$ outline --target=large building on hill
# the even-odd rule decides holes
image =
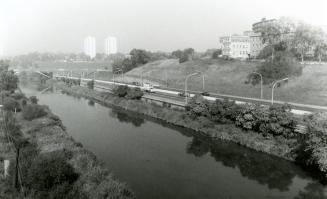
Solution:
[[[114,37],[110,36],[106,38],[105,41],[105,47],[104,51],[106,55],[115,54],[117,53],[117,39]]]
[[[236,35],[220,37],[220,43],[222,50],[222,54],[229,57],[234,58],[254,58],[258,56],[260,52],[264,47],[265,46],[262,39],[261,34],[262,28],[267,25],[276,22],[276,19],[274,19],[266,20],[264,17],[260,22],[254,23],[252,26],[252,31],[246,31],[241,35]]]
[[[257,33],[261,33],[263,27],[276,23],[278,21],[275,19],[271,19],[267,20],[266,18],[262,18],[262,20],[253,24],[252,23],[252,28],[253,32]]]
[[[232,36],[228,36],[220,37],[220,43],[222,47],[222,54],[223,56],[227,56],[233,58],[239,58],[244,59],[249,58],[250,54],[250,40],[249,36],[241,35],[230,35]]]
[[[253,58],[257,57],[262,49],[264,48],[265,44],[264,44],[260,33],[256,33],[253,31],[246,31],[242,34],[249,37],[250,47],[250,57]]]
[[[91,59],[95,58],[96,54],[96,39],[93,37],[89,36],[84,39],[84,51],[85,55],[88,55]]]

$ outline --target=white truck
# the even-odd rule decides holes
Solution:
[[[146,92],[153,92],[153,87],[154,89],[153,85],[152,85],[149,83],[144,83],[143,86],[143,90]]]

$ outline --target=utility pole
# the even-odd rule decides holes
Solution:
[[[287,81],[288,79],[289,78],[285,78],[280,80],[275,81],[272,87],[272,94],[271,103],[273,106],[274,98],[274,89],[278,82],[279,83],[283,81]]]
[[[186,75],[185,82],[185,105],[187,105],[188,101],[187,85],[187,80],[191,77],[199,74],[199,72],[197,72],[192,74],[191,74],[187,76]]]

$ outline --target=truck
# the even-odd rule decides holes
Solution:
[[[146,92],[153,92],[153,85],[152,85],[149,83],[144,83],[143,86],[143,90]]]

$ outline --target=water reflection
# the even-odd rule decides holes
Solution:
[[[139,114],[128,112],[123,111],[122,109],[116,108],[111,108],[113,109],[109,110],[109,115],[112,117],[116,118],[121,122],[125,123],[129,123],[133,124],[136,127],[140,127],[141,125],[145,123],[145,121]]]
[[[305,177],[300,170],[295,169],[293,165],[289,162],[258,152],[251,150],[246,149],[242,147],[233,147],[231,143],[221,142],[222,141],[211,142],[205,141],[198,138],[194,137],[192,141],[187,144],[186,151],[198,157],[202,156],[210,152],[210,154],[216,161],[220,162],[225,166],[239,169],[242,176],[247,178],[258,182],[263,185],[267,185],[271,189],[277,189],[281,191],[288,191],[289,187],[292,183],[292,180],[296,175],[300,175],[303,179]]]
[[[95,102],[93,100],[89,100],[88,103],[88,105],[94,107],[95,106]]]

